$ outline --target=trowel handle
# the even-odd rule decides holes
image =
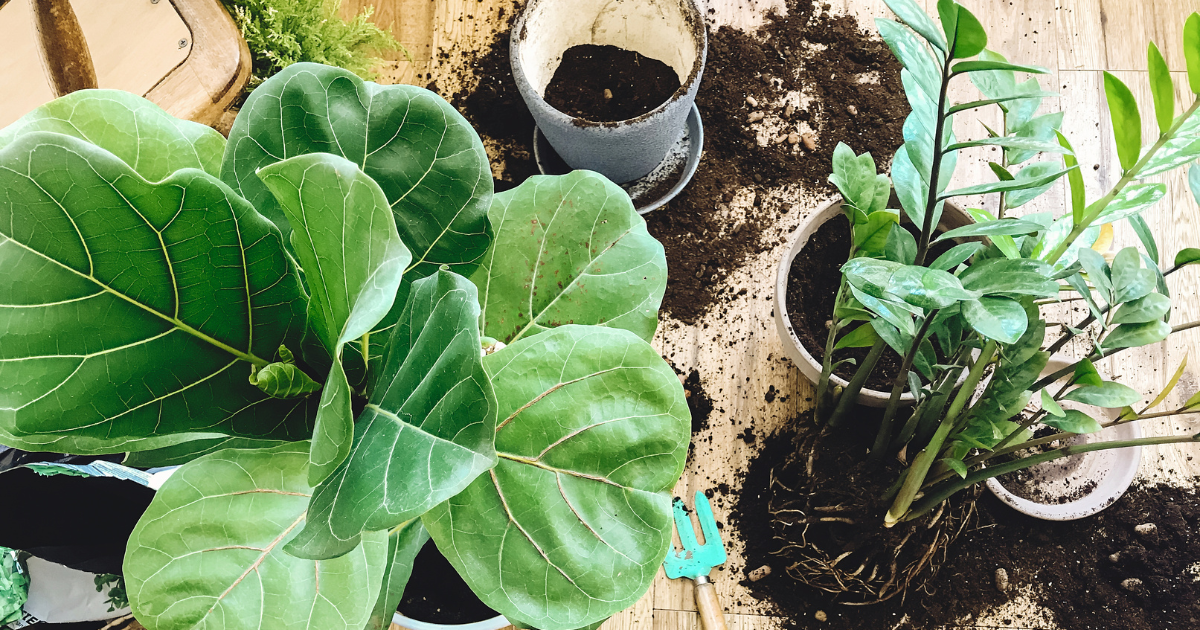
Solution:
[[[695,598],[701,619],[703,630],[727,630],[725,618],[718,597],[715,585],[710,582],[706,576],[701,576],[695,580]]]

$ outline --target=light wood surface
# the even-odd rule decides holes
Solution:
[[[100,87],[123,90],[147,97],[174,115],[208,124],[215,122],[248,81],[250,69],[249,52],[236,27],[218,0],[71,0],[88,46]],[[29,0],[13,0],[0,7],[0,128],[55,97],[40,60]]]
[[[1041,112],[1067,110],[1063,129],[1077,149],[1090,197],[1096,198],[1120,177],[1103,93],[1101,70],[1110,70],[1129,85],[1145,108],[1150,102],[1144,47],[1152,39],[1158,44],[1174,74],[1181,108],[1187,99],[1181,46],[1183,18],[1200,7],[1197,0],[973,0],[966,3],[987,29],[991,47],[1015,62],[1045,66],[1053,71],[1042,83],[1063,96],[1043,103]],[[778,429],[809,405],[813,389],[784,355],[772,319],[772,296],[777,264],[804,212],[783,214],[775,231],[781,243],[730,274],[725,283],[748,292],[692,327],[666,319],[654,344],[680,370],[697,369],[715,407],[709,429],[695,436],[696,452],[674,494],[684,496],[725,483],[738,490],[737,472],[744,470],[755,448],[735,436],[749,428],[759,437]],[[484,49],[513,14],[513,0],[347,0],[347,15],[374,1],[378,23],[389,26],[414,57],[411,62],[397,54],[381,71],[381,81],[436,85],[444,96],[471,85],[459,81],[465,52]],[[608,621],[603,630],[699,630],[699,618],[691,581],[669,581],[660,573],[648,594],[638,604]],[[1200,330],[1193,330],[1151,347],[1124,353],[1102,362],[1101,369],[1153,398],[1191,347],[1200,349]],[[1164,261],[1182,247],[1200,245],[1200,213],[1181,173],[1154,178],[1168,186],[1168,197],[1144,216],[1156,233]],[[729,563],[712,575],[731,630],[767,630],[781,627],[781,620],[737,584],[744,572],[741,542],[728,526],[722,531],[729,553]],[[1200,472],[1200,450],[1193,445],[1145,449],[1140,479],[1183,484]],[[1012,619],[1022,618],[1020,628],[1054,629],[1053,615],[1038,606],[1033,592],[1025,590],[1000,609],[978,612],[969,624],[947,628],[1017,628]],[[782,0],[708,0],[712,22],[750,30],[761,24],[766,11],[782,7]],[[1196,297],[1197,270],[1189,268],[1171,278],[1175,323],[1200,319],[1200,301]],[[961,151],[954,187],[990,180],[987,149]],[[890,14],[881,0],[829,0],[833,10],[853,14],[869,29],[872,18]],[[1200,388],[1200,352],[1196,352],[1177,390],[1161,408],[1183,401]],[[958,118],[955,129],[960,138],[983,137],[983,124],[999,125],[999,115],[994,112]],[[1019,209],[1018,214],[1052,210],[1061,215],[1065,196],[1061,183],[1039,200]],[[822,200],[790,185],[770,192],[811,210]],[[1200,420],[1175,418],[1145,425],[1148,433],[1200,428]],[[958,101],[978,99],[968,80],[960,79],[951,94]],[[725,522],[734,498],[717,495],[713,502],[718,522]],[[1115,247],[1138,243],[1127,224],[1116,228]],[[753,203],[751,193],[743,190],[730,205],[736,214]],[[1157,134],[1150,109],[1143,110],[1146,139]],[[967,199],[965,204],[995,208],[995,199]],[[772,386],[778,394],[768,403],[766,393]],[[929,10],[936,0],[917,0]]]

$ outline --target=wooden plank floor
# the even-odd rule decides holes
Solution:
[[[1181,46],[1183,17],[1200,8],[1200,0],[976,0],[965,2],[984,24],[992,47],[1014,61],[1041,65],[1053,71],[1042,84],[1063,94],[1061,99],[1043,104],[1043,111],[1067,110],[1064,129],[1078,150],[1092,199],[1120,176],[1104,98],[1100,71],[1111,70],[1131,87],[1144,107],[1150,103],[1145,56],[1146,43],[1152,39],[1159,45],[1180,87],[1186,84]],[[681,370],[697,369],[715,407],[708,430],[696,436],[698,452],[675,491],[680,497],[724,482],[737,488],[736,474],[749,460],[753,448],[734,436],[749,427],[760,436],[775,430],[807,407],[813,389],[784,355],[772,319],[772,297],[776,266],[787,243],[754,259],[728,277],[728,284],[748,291],[722,316],[713,315],[693,327],[665,320],[655,344]],[[397,54],[382,70],[381,81],[425,85],[435,80],[444,95],[456,91],[464,53],[489,46],[497,29],[514,15],[514,0],[347,0],[347,12],[374,2],[377,22],[391,28],[412,55],[411,61]],[[607,630],[690,630],[699,626],[690,584],[671,582],[660,575],[644,599],[603,626]],[[1122,354],[1103,363],[1112,376],[1146,393],[1157,393],[1184,355],[1200,341],[1200,330],[1192,330],[1156,346]],[[1146,215],[1165,259],[1184,246],[1200,244],[1200,214],[1181,174],[1155,178],[1168,186],[1168,197]],[[766,630],[780,627],[780,621],[736,583],[745,569],[740,557],[741,542],[726,528],[731,560],[716,578],[731,630]],[[1193,446],[1146,449],[1140,474],[1142,479],[1180,483],[1200,473],[1199,450]],[[1054,628],[1052,617],[1036,605],[1036,594],[1027,591],[1000,610],[980,612],[966,628]],[[782,0],[707,0],[715,23],[750,29],[760,25],[765,11],[783,6]],[[1200,300],[1196,300],[1197,271],[1193,268],[1175,274],[1170,284],[1176,301],[1175,322],[1191,321],[1200,316]],[[990,180],[983,149],[960,156],[956,185]],[[854,14],[864,23],[889,13],[881,0],[828,0],[835,10]],[[1019,212],[1064,211],[1062,186]],[[1184,400],[1200,388],[1197,368],[1189,368],[1168,405]],[[1200,422],[1180,418],[1145,427],[1151,432],[1200,428]],[[981,137],[984,127],[966,116],[955,124],[959,137]],[[816,202],[791,186],[770,194],[791,197],[811,209]],[[804,213],[789,213],[780,220],[779,233],[789,235]],[[1128,225],[1120,225],[1115,238],[1118,247],[1137,243]],[[959,102],[976,98],[968,81],[960,81],[953,96]],[[1144,109],[1145,138],[1156,136],[1152,114]],[[725,521],[730,501],[717,501],[717,520]],[[1003,623],[1014,611],[1025,613],[1019,626]],[[749,194],[741,194],[730,205],[751,204]],[[764,394],[771,386],[780,394],[768,402]],[[917,0],[930,9],[936,0]],[[988,199],[967,202],[987,206]],[[1191,97],[1179,92],[1180,102]],[[1191,357],[1200,366],[1200,354]]]

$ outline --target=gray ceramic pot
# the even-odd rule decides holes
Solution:
[[[652,172],[682,135],[701,80],[707,49],[706,30],[698,0],[530,0],[512,28],[510,58],[515,81],[542,134],[571,168],[597,171],[617,183],[631,182]],[[666,63],[678,73],[682,85],[669,100],[647,114],[625,121],[602,123],[572,117],[551,107],[542,97],[567,48],[587,44],[617,46]]]

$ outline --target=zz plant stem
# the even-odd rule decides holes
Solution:
[[[847,412],[856,404],[858,395],[887,346],[881,337],[875,341],[859,368],[840,395],[836,405],[828,420],[828,426],[832,428],[838,427]]]
[[[921,344],[925,338],[938,312],[936,309],[928,313],[917,332],[913,342],[905,356],[895,379],[887,405],[873,446],[870,452],[869,461],[876,462],[880,461],[885,454],[892,435],[892,425],[899,406],[901,396],[908,383],[907,374],[912,367]]]

